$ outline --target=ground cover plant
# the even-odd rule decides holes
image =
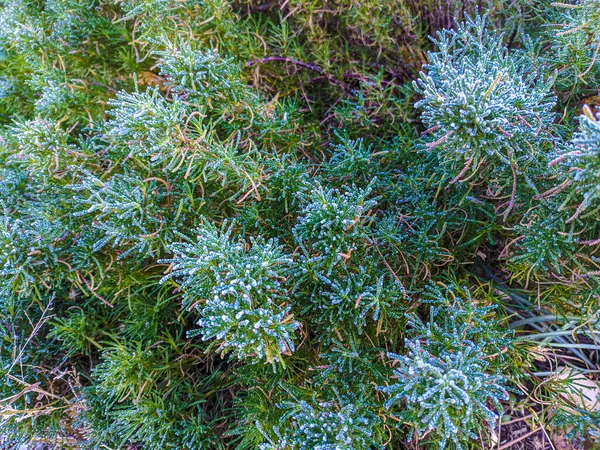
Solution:
[[[600,449],[600,222],[600,2],[596,0],[421,0],[1,0],[0,5],[0,447],[50,449],[176,449],[345,450],[386,449]]]

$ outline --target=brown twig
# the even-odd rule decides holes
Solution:
[[[432,142],[426,144],[426,147],[430,150],[445,142],[446,140],[454,134],[454,130],[450,130],[449,132],[436,141]]]
[[[516,167],[514,163],[513,164],[512,162],[511,167],[513,178],[513,183],[511,195],[507,208],[502,215],[506,221],[508,215],[512,210],[515,204],[516,193],[517,187],[517,178]]]
[[[570,180],[568,179],[564,181],[559,185],[554,187],[534,197],[536,201],[556,194],[560,192],[566,188],[570,182]]]
[[[246,67],[252,67],[259,64],[263,64],[271,62],[283,62],[290,63],[302,68],[313,71],[321,75],[330,83],[342,89],[348,94],[353,96],[355,95],[351,89],[345,84],[328,73],[322,68],[314,64],[304,62],[291,57],[277,56],[270,56],[259,59],[251,60],[246,63]]]
[[[453,184],[459,181],[463,176],[468,171],[471,166],[471,165],[474,158],[473,155],[466,163],[462,170],[459,173],[453,180],[451,180],[449,184]]]
[[[504,450],[510,448],[514,445],[518,443],[540,431],[540,429],[536,429],[534,430],[529,432],[507,443],[500,446],[498,450]]]

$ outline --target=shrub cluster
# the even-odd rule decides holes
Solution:
[[[599,328],[600,162],[600,1],[490,0],[481,1],[415,0],[286,0],[3,0],[0,4],[0,445],[8,449],[31,443],[59,449],[209,449],[318,450],[506,448],[515,421],[551,437],[565,431],[572,442],[599,443],[600,411],[573,393],[582,377],[597,385],[600,362]]]

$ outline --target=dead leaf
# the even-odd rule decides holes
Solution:
[[[570,444],[563,433],[554,433],[552,437],[552,442],[555,449],[556,450],[580,450],[579,448],[574,446]]]
[[[163,78],[151,72],[145,71],[147,72],[142,72],[138,74],[138,83],[141,85],[153,86],[160,85],[164,82]]]
[[[564,380],[564,391],[560,393],[564,398],[570,401],[579,407],[592,411],[596,411],[600,410],[600,384],[596,381],[589,379],[583,374],[576,371],[569,367],[562,367],[557,370],[555,377],[554,375],[555,380]]]

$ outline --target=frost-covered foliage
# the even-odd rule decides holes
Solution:
[[[175,92],[187,94],[188,99],[200,102],[220,102],[229,100],[237,101],[241,99],[248,90],[242,81],[239,70],[233,61],[221,58],[216,50],[201,51],[193,49],[189,41],[173,42],[165,41],[165,49],[155,52],[160,59],[159,66],[160,74],[164,76]]]
[[[429,313],[428,321],[424,321],[414,314],[410,316],[409,325],[412,329],[412,333],[423,342],[427,349],[433,353],[451,351],[460,352],[464,347],[481,346],[482,353],[493,354],[497,353],[498,358],[502,359],[502,353],[500,349],[510,344],[510,332],[490,326],[489,322],[496,319],[496,305],[479,305],[467,287],[457,287],[452,285],[442,288],[436,285],[429,285],[423,291],[421,302],[432,304]]]
[[[440,439],[438,446],[445,449],[450,441],[459,449],[465,448],[464,442],[478,439],[476,433],[484,419],[493,427],[498,417],[498,412],[503,411],[499,401],[509,399],[504,386],[505,381],[501,376],[486,374],[487,363],[481,359],[482,348],[475,346],[467,346],[455,353],[445,352],[434,354],[429,352],[417,341],[407,341],[408,354],[404,356],[392,354],[388,355],[399,363],[393,371],[398,380],[389,386],[380,389],[391,397],[386,402],[384,407],[389,408],[397,402],[402,402],[397,415],[399,419],[411,424],[418,439],[423,439],[426,434],[433,434]],[[495,405],[496,411],[487,406],[488,401]]]
[[[347,278],[343,282],[334,277],[328,278],[322,278],[323,284],[321,292],[313,300],[314,307],[318,309],[327,321],[333,323],[342,320],[350,320],[361,332],[367,324],[368,319],[376,322],[382,319],[382,315],[394,308],[404,294],[402,286],[396,282],[384,276],[374,280],[373,274],[366,274],[366,268],[358,268],[365,272]]]
[[[554,426],[563,431],[569,439],[575,438],[582,439],[588,436],[593,439],[600,440],[600,412],[584,408],[577,408],[575,411],[562,409],[558,410],[552,420]]]
[[[565,204],[573,197],[580,202],[568,220],[570,222],[581,216],[584,218],[594,215],[600,205],[597,201],[600,197],[598,178],[600,171],[600,113],[595,112],[587,106],[584,113],[579,119],[580,129],[574,136],[570,151],[558,157],[555,161],[563,165],[568,173],[568,194]]]
[[[409,437],[418,440],[430,439],[442,448],[452,445],[459,449],[467,448],[465,443],[478,439],[477,432],[486,421],[492,428],[503,411],[501,401],[508,399],[506,378],[497,373],[500,366],[493,359],[502,359],[502,348],[506,349],[511,342],[507,334],[489,325],[489,321],[494,319],[494,306],[481,307],[475,304],[468,290],[451,288],[443,290],[436,286],[428,286],[422,300],[426,302],[433,302],[428,323],[415,316],[410,321],[414,337],[406,341],[408,353],[404,355],[388,354],[396,363],[394,369],[394,380],[387,386],[378,388],[388,396],[384,406],[393,409],[398,418],[411,426]]]
[[[466,449],[507,447],[510,429],[497,417],[535,410],[549,436],[559,426],[594,437],[596,414],[585,411],[549,380],[557,367],[572,366],[596,382],[600,347],[593,338],[599,295],[598,153],[600,130],[593,94],[597,85],[597,1],[459,0],[272,1],[254,0],[3,0],[0,7],[0,448],[47,447],[71,449],[284,450]]]
[[[318,185],[315,190],[306,193],[307,204],[302,210],[294,230],[297,242],[309,252],[317,265],[323,268],[324,273],[329,272],[334,266],[351,257],[352,253],[356,250],[359,242],[365,239],[368,226],[372,219],[369,216],[369,212],[377,203],[375,199],[368,199],[371,189],[348,188],[344,193],[332,188],[326,189]]]
[[[289,314],[289,307],[284,307],[287,295],[284,283],[286,268],[292,262],[273,241],[252,240],[247,250],[245,242],[232,240],[232,226],[221,230],[208,223],[204,227],[196,230],[196,240],[171,245],[170,249],[174,254],[174,259],[165,261],[173,264],[171,273],[164,280],[174,277],[182,279],[182,288],[186,290],[186,303],[197,308],[203,314],[198,324],[202,328],[192,334],[201,334],[204,340],[216,338],[219,343],[219,352],[230,353],[238,359],[263,360],[270,362],[281,361],[281,354],[294,351],[293,333],[300,326]]]
[[[325,402],[317,405],[313,405],[305,401],[300,401],[296,404],[287,405],[287,410],[282,419],[283,424],[289,420],[292,424],[286,424],[284,433],[279,429],[275,431],[276,439],[269,439],[270,443],[264,443],[259,446],[259,450],[277,450],[281,449],[306,450],[364,449],[371,448],[382,448],[375,443],[373,429],[378,423],[378,418],[371,414],[363,415],[357,406],[352,404],[338,405],[332,402]]]
[[[106,124],[107,130],[105,137],[112,145],[112,151],[125,157],[136,157],[147,158],[149,163],[153,165],[159,165],[167,162],[166,168],[171,169],[179,163],[181,158],[177,151],[183,122],[184,108],[177,99],[171,103],[167,102],[160,94],[157,88],[141,93],[134,93],[120,92],[115,99],[108,102],[112,108],[109,112],[112,117]]]
[[[474,173],[481,175],[490,174],[502,185],[515,185],[517,177],[530,176],[547,157],[544,150],[552,139],[550,132],[554,118],[553,107],[555,103],[552,93],[552,79],[531,67],[524,66],[515,53],[505,47],[502,34],[488,30],[486,18],[476,17],[458,26],[457,31],[442,31],[435,42],[439,50],[430,54],[430,62],[413,86],[423,98],[415,106],[423,110],[422,119],[427,129],[427,149],[437,156],[444,174],[454,182],[472,178]]]
[[[15,124],[10,129],[4,151],[11,160],[21,165],[34,176],[39,176],[41,172],[48,173],[55,177],[61,177],[68,170],[70,165],[76,164],[85,155],[74,145],[70,141],[68,133],[58,123],[40,118],[33,120]]]
[[[341,190],[333,188],[325,190],[322,185],[317,185],[314,190],[301,194],[305,203],[299,212],[299,216],[292,232],[302,254],[292,275],[297,288],[296,293],[304,313],[310,311],[318,318],[319,326],[329,327],[331,323],[339,325],[341,334],[363,333],[365,328],[374,323],[382,324],[401,318],[403,309],[402,301],[407,295],[401,281],[384,269],[372,254],[374,213],[378,202],[372,194],[374,179],[365,188],[345,187]],[[330,341],[334,336],[320,333],[319,339]]]
[[[60,230],[47,221],[43,219],[28,223],[12,218],[5,213],[0,222],[0,276],[2,281],[0,285],[0,295],[6,296],[30,293],[32,289],[38,289],[38,285],[48,278],[47,271],[56,257],[53,247],[54,242],[60,237]]]
[[[516,253],[510,260],[524,271],[538,275],[549,269],[561,274],[570,270],[565,261],[575,262],[578,256],[584,256],[578,246],[595,246],[598,242],[598,233],[595,217],[600,205],[598,201],[599,195],[598,187],[600,139],[600,121],[597,113],[585,105],[583,109],[584,114],[579,117],[579,129],[575,131],[571,140],[563,145],[555,158],[548,164],[553,168],[558,167],[558,175],[552,185],[547,190],[535,197],[543,203],[527,213],[514,228],[521,235],[515,245]]]
[[[160,204],[169,197],[169,193],[163,184],[154,179],[142,179],[138,176],[133,176],[122,174],[117,174],[109,180],[105,182],[88,172],[83,175],[80,183],[71,187],[76,194],[74,197],[79,209],[74,213],[75,217],[86,215],[94,217],[94,227],[103,233],[104,237],[94,243],[92,250],[97,251],[110,242],[115,248],[123,249],[117,259],[122,259],[135,252],[143,256],[152,256],[160,245],[160,238],[166,234],[171,234],[170,226],[177,226],[177,222],[169,224],[165,221]]]
[[[522,223],[515,226],[522,238],[516,245],[517,251],[510,261],[519,264],[525,264],[529,270],[537,272],[551,268],[559,273],[564,271],[563,260],[576,251],[575,238],[568,230],[564,214],[556,215],[547,210],[542,210],[540,214],[531,214],[525,217]]]
[[[562,89],[571,93],[584,90],[592,93],[597,86],[597,81],[600,74],[600,2],[596,0],[574,0],[565,2],[552,2],[552,19],[554,20],[551,40],[553,52],[551,60],[559,73],[559,84]]]

